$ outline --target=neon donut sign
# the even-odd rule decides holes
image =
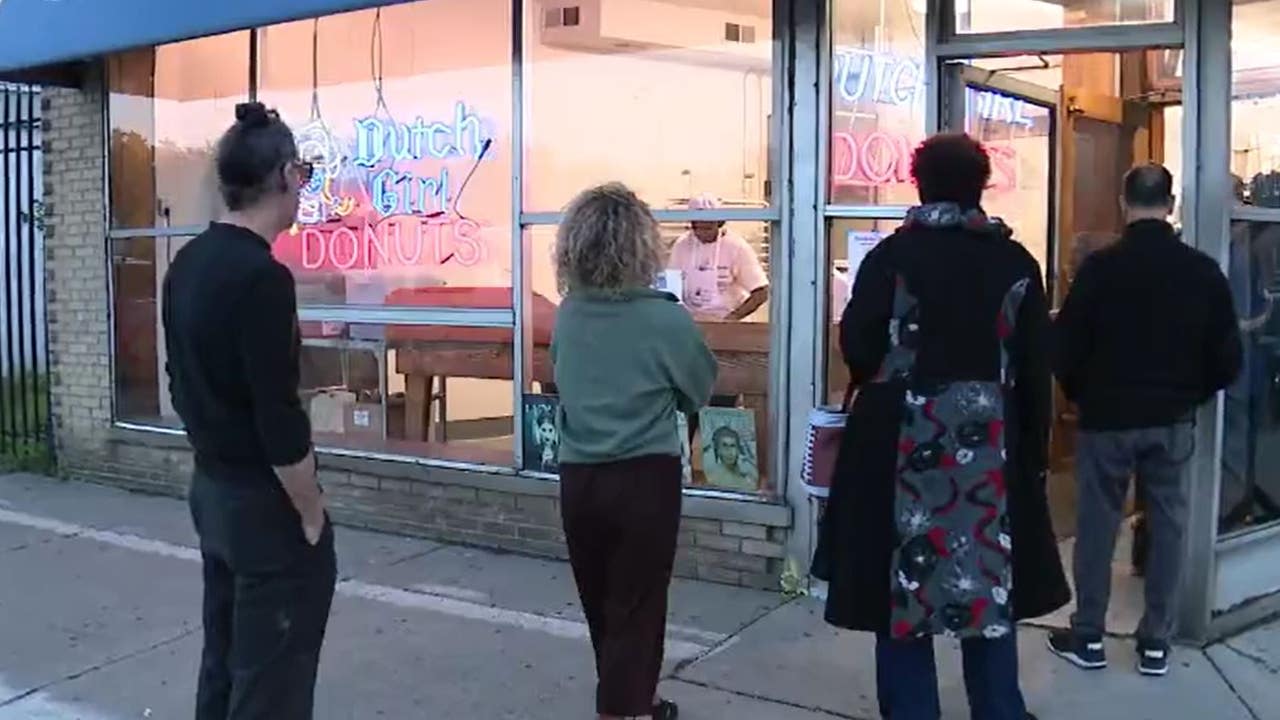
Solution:
[[[911,157],[917,142],[905,135],[878,131],[859,135],[843,132],[833,133],[831,141],[831,177],[834,186],[867,186],[876,187],[913,182],[910,173]],[[1012,189],[1017,186],[1017,153],[1012,146],[987,143],[986,147],[992,163],[992,176],[989,189],[997,191]]]

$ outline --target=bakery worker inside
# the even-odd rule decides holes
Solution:
[[[689,230],[676,241],[671,250],[668,267],[681,273],[683,301],[696,320],[737,322],[749,317],[769,300],[768,276],[756,252],[746,240],[725,226],[724,221],[693,221]],[[690,199],[689,210],[716,210],[722,205],[713,195],[704,194]]]

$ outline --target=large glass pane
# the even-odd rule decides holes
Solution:
[[[1236,0],[1232,26],[1233,95],[1231,133],[1232,170],[1245,184],[1245,201],[1253,205],[1267,207],[1280,207],[1280,128],[1274,120],[1280,109],[1280,63],[1275,48],[1276,31],[1280,29],[1280,0],[1245,1]]]
[[[114,387],[116,420],[172,427],[180,426],[163,374],[166,356],[160,312],[163,298],[163,280],[174,251],[190,238],[134,238],[112,241],[111,248],[112,317],[114,325]]]
[[[910,204],[916,200],[910,176],[910,154],[922,139],[925,127],[924,50],[924,8],[908,2],[870,3],[860,0],[835,0],[833,14],[830,162],[829,203],[842,205]]]
[[[301,303],[510,307],[511,263],[511,104],[510,5],[507,0],[428,0],[271,26],[259,31],[259,98],[293,125],[304,157],[318,164],[315,179],[303,192],[297,226],[275,239],[275,256],[295,271]]]
[[[316,446],[369,451],[507,467],[514,460],[511,329],[301,322],[302,341],[300,395],[312,421]],[[163,280],[173,255],[189,238],[136,238],[112,241],[115,396],[116,419],[155,426],[181,427],[163,371],[167,361],[159,310],[163,302]]]
[[[112,227],[133,228],[200,226],[219,215],[222,207],[213,166],[213,145],[234,119],[234,105],[247,99],[249,80],[249,33],[239,32],[120,53],[107,58],[108,108],[110,124],[110,191]]]
[[[717,194],[730,207],[760,207],[768,204],[774,179],[770,162],[777,139],[770,137],[773,114],[773,26],[770,0],[613,0],[567,7],[565,2],[527,2],[527,94],[524,201],[527,210],[550,211],[559,209],[585,186],[608,180],[624,180],[655,208],[684,208],[689,198],[705,193]]]
[[[1225,394],[1222,480],[1219,530],[1225,534],[1280,520],[1280,338],[1280,327],[1273,305],[1280,292],[1280,223],[1232,221],[1228,271],[1245,345],[1244,372]],[[1280,108],[1280,65],[1274,57],[1274,29],[1280,25],[1280,0],[1234,1],[1232,36],[1232,170],[1235,177],[1234,198],[1237,207],[1280,208],[1280,135],[1275,128],[1274,115]]]
[[[514,458],[512,379],[513,374],[512,331],[508,329],[303,322],[300,394],[311,419],[316,446],[429,458],[509,468]]]
[[[768,421],[770,364],[769,306],[767,300],[743,320],[731,322],[713,314],[708,306],[697,310],[696,268],[714,263],[720,275],[730,279],[721,284],[725,293],[741,297],[756,278],[770,278],[768,259],[772,226],[766,223],[725,223],[717,254],[717,243],[700,243],[687,224],[664,224],[661,228],[670,270],[666,288],[678,295],[693,313],[719,363],[719,379],[710,410],[701,418],[690,418],[683,432],[691,447],[687,486],[735,493],[774,497],[778,490],[770,474],[772,436]],[[556,285],[553,257],[556,227],[536,226],[525,229],[525,241],[530,260],[532,303],[531,320],[532,366],[528,391],[553,398],[556,392],[545,348],[554,330],[555,308],[562,299]],[[726,467],[726,457],[737,458],[730,469]],[[747,254],[739,255],[733,248],[747,248]]]
[[[1280,519],[1280,382],[1280,316],[1274,312],[1274,305],[1280,286],[1280,223],[1236,221],[1232,225],[1228,272],[1245,345],[1244,371],[1225,394],[1222,480],[1220,510],[1220,530],[1225,533]]]
[[[830,278],[828,284],[828,300],[824,323],[818,327],[825,328],[827,355],[826,392],[828,404],[837,404],[841,402],[848,387],[850,376],[841,351],[839,329],[844,310],[850,298],[859,265],[866,254],[900,225],[900,220],[832,219],[828,224],[828,253]]]
[[[955,0],[955,23],[957,31],[962,33],[1052,29],[1086,26],[1163,22],[1174,20],[1174,0]],[[912,0],[912,5],[922,7],[926,0]]]
[[[986,146],[992,166],[992,177],[983,197],[984,210],[1005,221],[1014,232],[1014,238],[1026,246],[1043,270],[1050,268],[1053,159],[1056,151],[1052,131],[1057,109],[1036,104],[1015,96],[991,90],[971,89],[967,91],[966,131]]]

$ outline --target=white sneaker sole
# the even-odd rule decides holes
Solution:
[[[1079,668],[1086,670],[1096,670],[1105,669],[1109,666],[1106,661],[1096,662],[1088,662],[1073,653],[1063,652],[1054,647],[1051,641],[1046,640],[1046,643],[1051,653],[1065,660]]]
[[[1168,675],[1169,667],[1168,654],[1152,651],[1150,658],[1143,656],[1139,657],[1137,668],[1141,675],[1156,677]],[[1163,668],[1156,668],[1144,667],[1142,663],[1144,659],[1159,660],[1163,660],[1164,664]]]

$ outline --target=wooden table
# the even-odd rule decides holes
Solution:
[[[396,351],[396,371],[406,378],[405,429],[407,440],[429,440],[431,402],[440,399],[433,394],[434,378],[458,377],[501,380],[512,380],[515,356],[510,329],[456,328],[433,339],[388,338],[388,347]],[[757,440],[761,471],[767,472],[770,441],[768,413],[770,331],[768,324],[704,322],[699,324],[720,365],[715,394],[741,396],[746,407],[752,409],[756,417]],[[549,384],[553,379],[548,332],[534,338],[531,369],[527,379]]]

